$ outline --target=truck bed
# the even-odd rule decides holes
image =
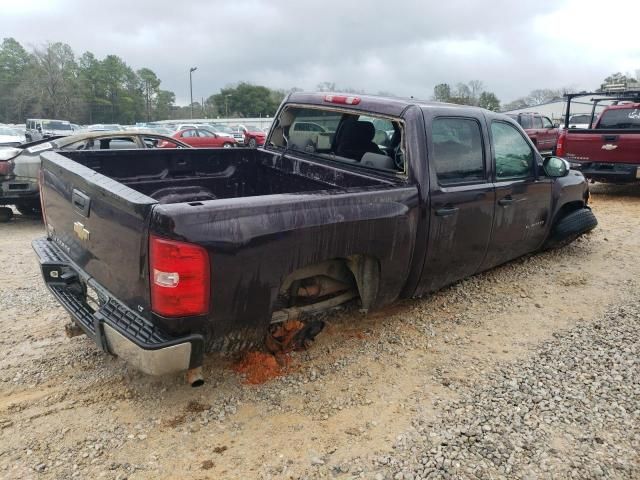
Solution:
[[[114,151],[95,152],[91,151],[59,152],[64,156],[163,204],[291,193],[300,193],[352,187],[367,187],[381,184],[370,177],[333,169],[321,165],[284,158],[258,150],[213,150],[182,150]]]

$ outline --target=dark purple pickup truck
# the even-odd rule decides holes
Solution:
[[[239,350],[262,344],[273,326],[286,320],[314,318],[312,314],[348,302],[359,302],[364,310],[379,308],[399,298],[419,296],[528,253],[566,243],[597,225],[587,204],[589,193],[584,177],[558,157],[541,158],[522,128],[509,117],[473,107],[364,96],[294,93],[282,103],[263,148],[242,149],[43,152],[41,187],[47,236],[34,242],[47,286],[70,313],[74,324],[106,351],[121,357],[148,374],[162,374],[186,370],[193,385],[202,382],[201,365],[205,352]]]

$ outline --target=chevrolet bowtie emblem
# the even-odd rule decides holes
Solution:
[[[602,146],[602,149],[605,150],[609,151],[614,150],[617,148],[617,145],[610,144],[606,144]]]
[[[75,222],[74,225],[74,229],[73,227],[74,232],[78,237],[81,240],[85,241],[89,239],[90,235],[90,233],[84,226],[81,222]]]

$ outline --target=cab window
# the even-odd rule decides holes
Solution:
[[[467,118],[437,118],[433,121],[432,128],[433,160],[439,185],[448,185],[477,182],[485,180],[484,156],[480,124],[475,120]]]
[[[534,153],[529,144],[516,128],[509,124],[503,122],[495,121],[491,123],[491,131],[493,140],[496,169],[496,179],[501,180],[527,178],[533,176],[534,157]]]
[[[543,127],[543,128],[550,129],[548,128],[553,128],[553,124],[550,119],[546,117],[542,117]]]

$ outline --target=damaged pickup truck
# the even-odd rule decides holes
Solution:
[[[93,339],[100,348],[125,359],[143,372],[157,375],[186,370],[191,385],[201,384],[203,355],[208,352],[232,352],[263,344],[269,332],[282,322],[313,318],[313,314],[349,302],[358,302],[363,310],[377,309],[402,297],[419,296],[530,252],[565,244],[597,225],[587,203],[589,195],[586,179],[558,157],[542,158],[520,126],[507,116],[472,107],[376,97],[293,93],[281,105],[264,147],[254,149],[43,152],[41,190],[47,236],[33,242],[47,287],[70,314],[75,327]],[[316,124],[322,128],[295,128],[296,124]]]

